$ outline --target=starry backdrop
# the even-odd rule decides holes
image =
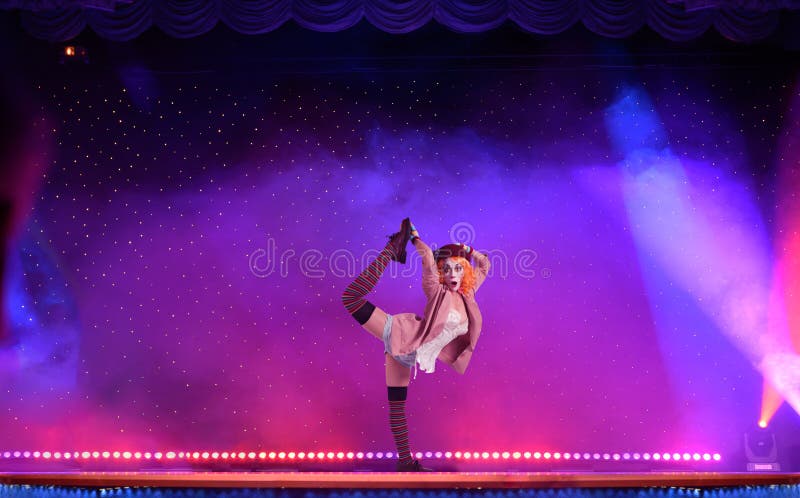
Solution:
[[[12,241],[5,284],[10,329],[2,350],[3,446],[17,448],[390,450],[382,346],[343,310],[339,296],[408,215],[431,246],[464,241],[489,254],[494,267],[477,297],[485,321],[472,363],[463,377],[439,362],[433,375],[420,373],[410,386],[408,408],[413,450],[718,451],[729,454],[741,446],[741,433],[758,420],[763,377],[756,367],[767,352],[792,350],[786,326],[764,327],[766,318],[785,317],[785,307],[770,306],[782,233],[793,228],[791,194],[780,189],[779,175],[792,175],[797,159],[797,90],[792,67],[766,73],[751,68],[703,69],[670,66],[541,71],[348,72],[327,74],[183,75],[128,68],[108,78],[39,78],[29,90],[29,122],[38,131],[28,161],[40,168],[29,204]],[[369,299],[389,313],[423,312],[419,257],[412,253],[407,266],[391,265]],[[797,414],[783,405],[775,423],[796,427]],[[760,348],[767,336],[777,349]]]

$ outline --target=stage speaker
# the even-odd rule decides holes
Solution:
[[[744,433],[744,439],[745,453],[747,460],[747,470],[756,472],[769,471],[780,471],[780,466],[778,462],[778,454],[776,442],[774,434],[770,431],[761,428]]]

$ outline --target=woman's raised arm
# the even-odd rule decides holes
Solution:
[[[419,237],[415,237],[412,242],[422,260],[422,287],[427,299],[435,295],[441,285],[439,276],[439,272],[435,262],[433,253],[429,246],[422,241]]]
[[[475,250],[469,246],[462,244],[469,254],[470,252],[473,263],[473,267],[476,280],[474,289],[476,292],[488,275],[489,270],[491,265],[487,256]]]

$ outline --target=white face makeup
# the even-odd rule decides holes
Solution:
[[[458,291],[461,285],[464,273],[464,269],[462,265],[455,260],[455,258],[447,258],[443,264],[441,272],[443,277],[444,284],[451,290]]]

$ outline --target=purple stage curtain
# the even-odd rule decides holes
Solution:
[[[364,18],[382,30],[392,33],[403,33],[415,30],[432,19],[458,32],[475,32],[493,29],[509,19],[528,31],[541,34],[556,34],[581,21],[590,30],[602,36],[618,38],[629,36],[646,24],[665,38],[676,41],[694,38],[713,26],[724,36],[735,41],[750,42],[764,38],[774,31],[779,21],[780,10],[751,10],[723,3],[717,8],[688,10],[684,3],[665,0],[274,0],[266,1],[244,0],[137,0],[121,5],[113,12],[77,8],[22,13],[23,27],[35,37],[53,41],[63,41],[74,37],[88,26],[104,38],[128,41],[154,25],[174,37],[183,38],[202,35],[221,21],[238,32],[253,34],[274,30],[290,19],[309,29],[321,31],[337,31],[349,28]]]

